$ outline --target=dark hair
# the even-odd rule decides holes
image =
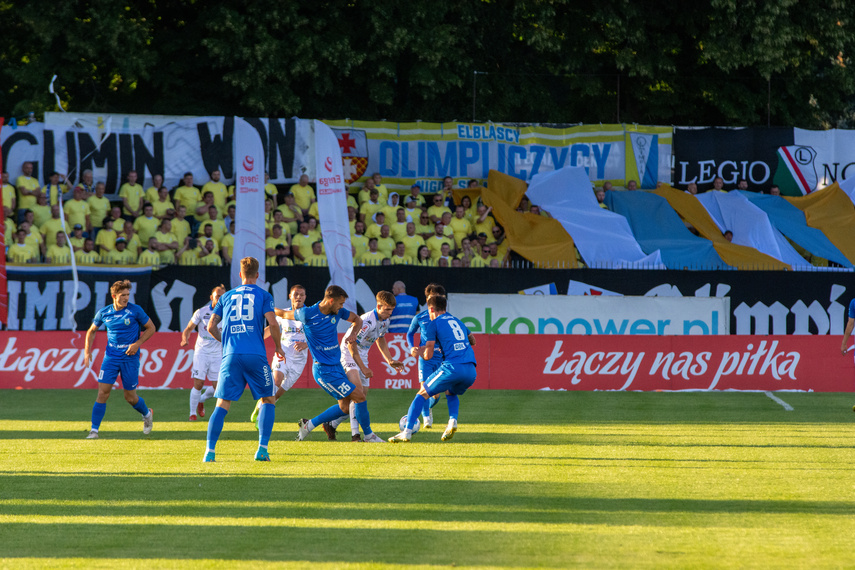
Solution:
[[[348,298],[346,291],[342,287],[335,285],[331,285],[325,290],[324,299],[339,298]]]
[[[437,311],[446,311],[447,307],[447,297],[439,295],[435,295],[430,297],[427,301],[427,305],[429,308],[433,308]]]

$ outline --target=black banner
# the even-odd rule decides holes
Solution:
[[[855,296],[855,274],[848,272],[813,272],[601,270],[588,269],[566,270],[425,268],[413,266],[390,267],[360,267],[355,269],[357,305],[364,313],[374,307],[374,295],[381,290],[391,290],[395,281],[404,281],[408,292],[424,302],[423,287],[432,282],[443,284],[450,293],[516,293],[524,289],[554,283],[559,294],[566,294],[571,286],[574,293],[662,296],[725,296],[731,299],[731,334],[843,334],[849,301]],[[76,323],[79,330],[87,329],[95,312],[109,302],[108,287],[114,280],[128,278],[135,284],[134,301],[144,308],[160,331],[181,331],[186,325],[194,310],[207,302],[211,291],[218,284],[230,285],[228,268],[169,266],[158,271],[133,275],[110,272],[82,272]],[[63,321],[65,303],[72,297],[70,271],[31,272],[9,267],[10,311],[14,307],[15,320],[10,317],[9,329],[14,330],[68,330],[71,324]],[[306,287],[309,305],[319,301],[330,281],[327,268],[299,267],[287,268],[267,267],[267,278],[277,306],[287,306],[287,290],[296,283]]]
[[[699,193],[711,188],[714,179],[717,175],[724,180],[724,188],[729,190],[735,188],[739,179],[746,178],[750,190],[767,191],[772,184],[778,164],[778,148],[794,145],[794,132],[793,128],[775,127],[771,128],[705,128],[701,129],[675,128],[673,143],[675,165],[673,177],[675,187],[685,189],[689,183],[696,182]]]

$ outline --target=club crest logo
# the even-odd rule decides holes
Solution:
[[[251,172],[254,168],[254,158],[248,155],[247,154],[244,158],[243,163],[243,167],[246,171]]]
[[[335,134],[341,149],[343,165],[343,172],[346,184],[351,184],[363,176],[367,170],[368,162],[368,155],[367,136],[364,130],[333,128]]]

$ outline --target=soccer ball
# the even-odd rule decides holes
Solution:
[[[404,415],[399,422],[399,427],[402,433],[406,429],[407,425],[407,420],[408,416]],[[417,433],[421,426],[421,422],[417,417],[416,422],[413,428],[413,433]]]

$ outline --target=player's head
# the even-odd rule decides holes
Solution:
[[[252,257],[246,257],[241,260],[241,268],[240,273],[243,279],[253,279],[257,278],[258,274],[259,264],[258,260]]]
[[[127,306],[131,289],[131,284],[129,280],[115,281],[110,289],[111,295],[116,309],[121,309]]]
[[[301,307],[305,304],[306,294],[305,288],[299,284],[294,284],[290,289],[289,294],[289,298],[292,304],[291,309],[296,309]]]
[[[221,284],[216,286],[212,289],[210,297],[212,304],[216,305],[219,298],[224,294],[226,290],[224,285]]]
[[[435,295],[428,298],[427,302],[427,306],[431,314],[440,314],[446,312],[447,306],[447,297],[439,295]]]
[[[344,289],[336,285],[331,285],[326,290],[324,296],[324,300],[327,306],[331,306],[333,313],[337,312],[342,309],[348,296]]]
[[[377,305],[376,306],[377,313],[381,320],[385,320],[390,317],[396,305],[396,300],[394,295],[388,291],[379,291],[376,296]]]
[[[425,296],[427,300],[432,296],[437,295],[442,296],[446,296],[446,292],[445,287],[441,285],[436,283],[431,283],[426,286],[425,291]]]

